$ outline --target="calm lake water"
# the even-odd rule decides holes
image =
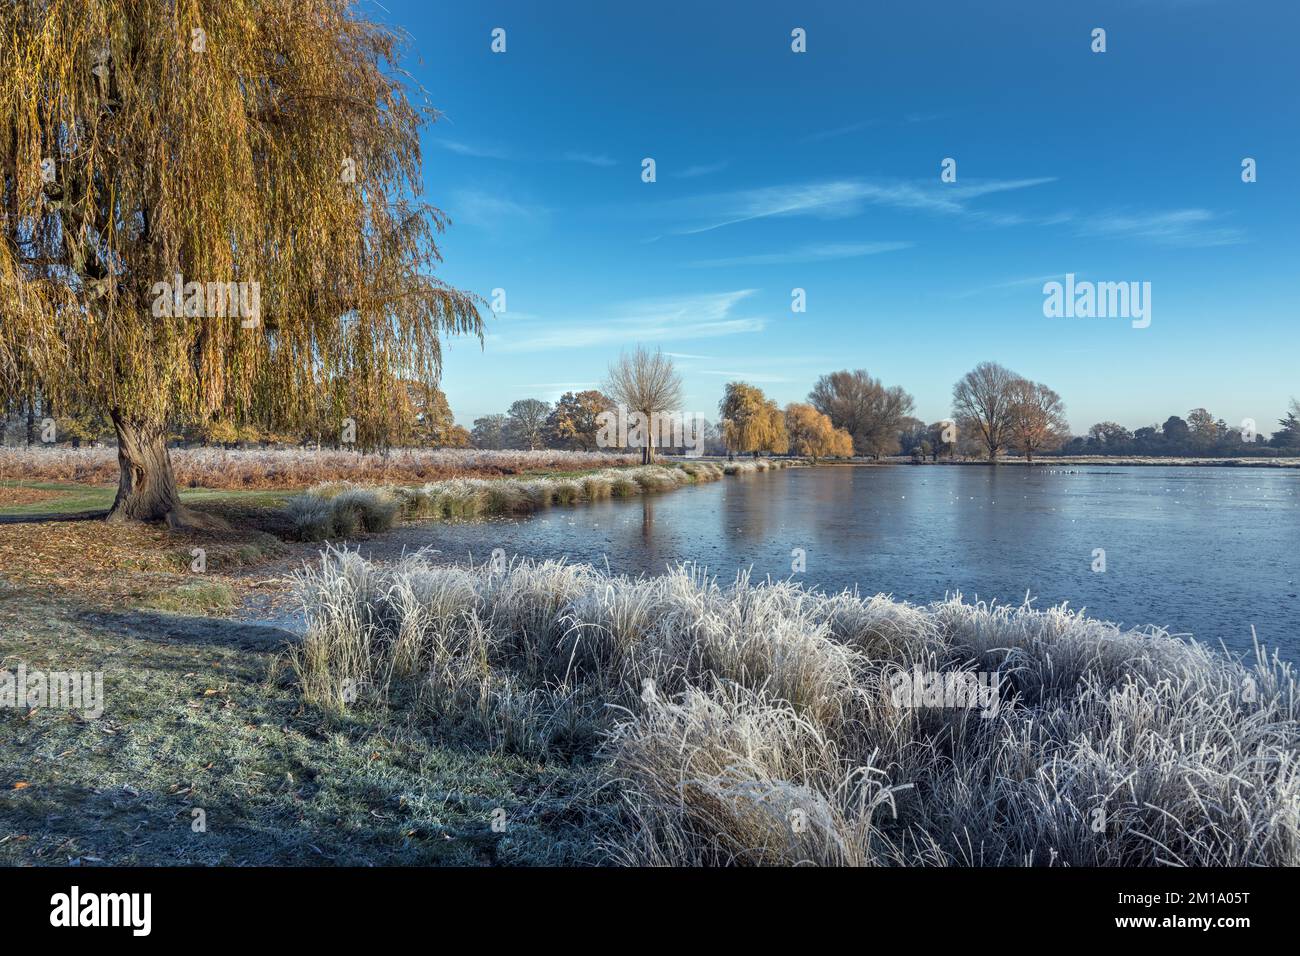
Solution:
[[[526,519],[408,526],[400,535],[402,545],[438,547],[448,559],[486,559],[497,546],[508,554],[594,563],[622,573],[658,573],[677,562],[697,562],[727,581],[741,568],[751,568],[755,576],[790,577],[793,548],[805,549],[807,570],[794,578],[830,591],[850,588],[925,603],[959,591],[966,597],[1020,603],[1028,594],[1040,608],[1065,602],[1101,618],[1131,626],[1157,624],[1240,652],[1250,649],[1252,623],[1261,641],[1300,662],[1300,471],[1245,468],[940,466],[844,467],[831,465],[736,477],[655,496],[551,510]],[[1094,549],[1105,549],[1106,571],[1093,572]]]

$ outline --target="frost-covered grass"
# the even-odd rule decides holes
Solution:
[[[1289,666],[1263,655],[1245,664],[1155,630],[1127,630],[1068,611],[967,604],[959,597],[922,607],[853,594],[824,595],[787,582],[719,584],[691,568],[637,580],[555,562],[518,562],[503,570],[437,565],[420,553],[387,567],[332,549],[298,579],[310,629],[290,660],[305,700],[328,711],[374,707],[405,711],[437,733],[456,731],[497,749],[556,760],[600,760],[608,765],[602,786],[622,793],[622,810],[601,825],[610,859],[635,864],[1064,865],[1295,865],[1300,863],[1300,702]],[[894,674],[922,672],[998,672],[997,710],[912,705],[892,692]]]
[[[719,480],[723,475],[775,469],[789,463],[765,460],[730,463],[687,461],[614,469],[604,469],[590,474],[570,477],[507,478],[492,479],[459,478],[427,483],[421,486],[391,488],[391,494],[401,501],[403,514],[413,518],[469,518],[528,513],[552,506],[630,497],[645,493],[666,491],[694,483]]]
[[[531,471],[578,471],[632,464],[637,456],[556,450],[522,451],[494,451],[470,449],[399,449],[384,453],[361,454],[343,450],[175,448],[170,453],[180,486],[220,488],[299,488],[327,480],[372,484],[433,480],[465,475],[480,476],[518,475]],[[115,447],[81,448],[36,446],[0,447],[0,478],[30,481],[66,481],[86,483],[106,483],[118,481],[119,466]]]
[[[691,470],[673,465],[653,465],[624,469],[606,469],[592,474],[574,478],[492,479],[459,478],[429,483],[419,487],[396,488],[392,491],[402,502],[404,513],[411,517],[462,518],[527,513],[554,505],[570,505],[586,501],[632,496],[647,491],[663,491],[696,481],[714,480],[723,476],[716,466],[700,464],[689,466]]]
[[[361,488],[348,482],[325,482],[287,501],[284,511],[301,539],[315,541],[344,538],[361,531],[382,531],[390,527],[399,512],[409,518],[472,518],[531,513],[544,508],[666,491],[693,483],[717,480],[728,474],[773,470],[791,463],[761,460],[730,463],[691,461],[604,470],[573,477],[494,478],[454,478],[412,487]]]
[[[285,513],[300,540],[315,541],[351,537],[361,532],[374,533],[385,531],[392,527],[400,506],[400,502],[384,490],[329,484],[311,489],[308,493],[292,497],[285,504]]]
[[[105,714],[97,721],[51,707],[0,707],[0,866],[394,866],[569,865],[597,860],[590,833],[616,797],[592,799],[588,777],[600,772],[598,763],[540,762],[459,739],[430,737],[398,711],[376,710],[329,717],[304,706],[290,676],[277,668],[286,634],[265,623],[209,617],[212,602],[192,600],[211,582],[171,577],[186,594],[167,611],[91,612],[72,589],[26,590],[0,585],[3,636],[2,669],[102,671]],[[195,806],[207,813],[208,831],[197,835],[189,828]],[[509,815],[506,833],[490,829],[497,809]]]
[[[737,474],[744,474],[774,470],[789,466],[789,461],[778,459],[739,459],[722,463],[723,472],[728,475]]]

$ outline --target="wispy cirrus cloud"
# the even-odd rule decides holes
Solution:
[[[787,251],[746,255],[700,260],[687,264],[693,267],[700,268],[755,265],[774,265],[848,259],[896,251],[912,247],[914,243],[905,241],[884,241],[863,243],[827,243],[807,245]]]
[[[577,391],[597,388],[600,383],[593,381],[584,382],[560,382],[534,383],[515,386],[515,390],[550,390],[558,392]]]
[[[517,155],[503,147],[471,143],[458,140],[438,139],[434,142],[441,148],[455,154],[468,157],[510,161],[534,158],[521,154]],[[577,150],[570,150],[558,157],[549,157],[561,161],[605,168],[616,166],[618,161],[606,154]]]
[[[1080,224],[1080,235],[1107,238],[1134,238],[1147,240],[1161,245],[1185,248],[1202,248],[1238,244],[1246,241],[1245,233],[1240,229],[1217,224],[1218,215],[1209,210],[1198,208],[1133,213],[1125,212],[1106,212],[1086,218]]]
[[[1028,188],[1055,181],[1054,176],[1009,180],[987,180],[953,184],[866,180],[834,180],[704,195],[662,204],[658,209],[663,213],[692,222],[674,231],[682,235],[698,234],[745,222],[772,217],[806,216],[827,219],[846,218],[859,214],[866,206],[874,205],[945,215],[979,215],[969,208],[972,202],[985,196]]]
[[[683,223],[670,234],[695,235],[766,218],[803,217],[831,220],[851,218],[874,206],[958,218],[970,224],[994,227],[1031,226],[1073,226],[1078,235],[1144,241],[1172,247],[1195,248],[1231,245],[1247,241],[1244,230],[1222,224],[1219,214],[1200,208],[1132,212],[1114,211],[1082,216],[1072,211],[1033,214],[980,208],[977,202],[986,197],[1023,190],[1057,181],[1054,176],[1015,179],[971,180],[955,183],[853,179],[832,180],[699,195],[663,203],[653,209],[655,214],[669,216]],[[704,261],[691,265],[775,264],[816,259],[798,258],[803,250]],[[848,257],[831,252],[826,258]]]
[[[972,288],[954,294],[951,298],[962,299],[984,294],[1032,286],[1039,286],[1049,281],[1062,279],[1066,269],[1059,273],[1013,279]],[[1083,278],[1083,272],[1076,272],[1076,278]]]
[[[717,370],[710,369],[701,371],[702,374],[718,376],[734,381],[743,381],[748,383],[767,384],[785,383],[798,380],[789,376],[771,373],[747,371]]]
[[[457,225],[473,226],[491,233],[498,233],[507,227],[534,226],[544,225],[550,218],[550,210],[544,206],[512,199],[502,194],[471,188],[459,190],[453,193],[447,208]]]
[[[437,145],[446,150],[459,155],[477,158],[486,158],[504,160],[511,158],[509,153],[505,150],[500,148],[470,144],[454,140],[439,139],[435,141]]]
[[[617,164],[616,160],[606,155],[575,151],[565,152],[563,157],[565,161],[600,167],[611,167]]]
[[[894,121],[876,119],[864,119],[839,126],[813,132],[803,137],[802,142],[807,143],[823,142],[827,140],[834,139],[870,128],[887,124]],[[944,118],[946,114],[914,111],[903,115],[901,122],[911,125],[935,121]]]
[[[803,138],[803,143],[821,142],[854,133],[878,124],[876,120],[863,120],[836,127],[813,132]]]
[[[508,337],[491,334],[485,337],[485,345],[503,352],[532,352],[661,341],[665,342],[715,338],[762,331],[767,323],[761,317],[736,315],[737,306],[756,292],[753,288],[733,291],[639,300],[614,306],[608,315],[594,316],[589,320],[559,323],[525,336],[513,335]]]
[[[726,168],[730,164],[726,159],[715,163],[691,165],[680,171],[673,174],[676,178],[696,178],[718,172]]]

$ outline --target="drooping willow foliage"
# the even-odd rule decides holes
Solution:
[[[408,97],[408,79],[398,66],[399,40],[385,29],[357,17],[340,0],[11,0],[0,6],[0,398],[14,400],[40,393],[56,407],[93,406],[129,422],[170,423],[218,418],[276,427],[315,426],[329,432],[351,417],[360,445],[380,444],[397,428],[398,380],[437,381],[441,334],[482,334],[476,299],[432,277],[444,215],[420,200],[419,129],[435,115]],[[221,300],[226,283],[256,283],[256,315]],[[180,276],[182,308],[159,286]]]

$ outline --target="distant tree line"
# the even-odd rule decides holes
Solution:
[[[1300,402],[1294,400],[1275,430],[1248,421],[1232,427],[1203,408],[1131,432],[1115,422],[1097,423],[1084,435],[1071,435],[1063,400],[1055,390],[995,363],[981,362],[953,386],[951,418],[928,424],[912,416],[915,401],[902,387],[885,385],[864,370],[842,370],[819,377],[805,404],[792,404],[781,414],[760,389],[743,382],[728,383],[720,406],[724,441],[729,452],[793,453],[813,457],[847,455],[877,459],[901,454],[917,461],[950,458],[995,460],[1014,453],[1030,461],[1039,456],[1074,455],[1214,457],[1300,455]],[[825,418],[825,428],[817,432],[813,415]],[[810,433],[823,435],[818,441],[807,438]]]
[[[50,439],[78,446],[113,434],[113,427],[107,415],[98,410],[78,404],[57,405],[46,395],[38,391],[29,397],[0,402],[0,445],[30,445],[43,443]]]
[[[515,401],[505,413],[492,414],[475,419],[470,433],[473,446],[485,449],[514,449],[531,450],[550,448],[590,451],[597,449],[598,426],[597,415],[613,406],[611,400],[599,390],[566,391],[554,405],[531,397]]]
[[[953,419],[904,434],[902,444],[904,453],[994,459],[1006,453],[1017,453],[1031,461],[1035,455],[1164,456],[1177,457],[1293,456],[1300,453],[1300,404],[1293,400],[1286,416],[1278,421],[1278,430],[1248,421],[1232,427],[1203,408],[1191,409],[1185,419],[1174,414],[1161,423],[1130,430],[1110,420],[1092,425],[1084,436],[1069,434],[1064,405],[1058,394],[1045,385],[1031,381],[993,362],[980,363],[955,384],[953,391]]]
[[[1191,409],[1185,417],[1172,415],[1162,423],[1140,427],[1132,431],[1112,421],[1093,424],[1086,435],[1072,436],[1060,449],[1061,454],[1079,455],[1223,457],[1262,456],[1290,456],[1300,454],[1300,403],[1293,400],[1285,417],[1277,421],[1277,428],[1273,429],[1271,423],[1230,425],[1204,408]]]
[[[951,418],[928,424],[912,415],[915,399],[900,386],[887,386],[864,370],[841,370],[820,376],[804,402],[789,403],[783,410],[758,387],[742,381],[727,382],[718,406],[719,422],[702,421],[702,441],[689,450],[709,455],[763,454],[826,458],[907,456],[916,461],[960,458],[993,460],[1013,453],[1028,460],[1051,455],[1215,457],[1300,456],[1300,402],[1294,400],[1276,426],[1246,422],[1234,427],[1202,407],[1132,431],[1110,420],[1092,425],[1084,435],[1071,435],[1062,398],[1049,387],[992,362],[982,362],[953,385]],[[391,399],[406,427],[399,441],[414,446],[498,449],[561,449],[591,451],[600,447],[601,413],[621,409],[645,414],[681,413],[682,383],[669,356],[639,348],[611,363],[603,388],[565,392],[554,404],[531,397],[515,401],[505,412],[476,418],[470,431],[456,424],[444,393],[408,380]],[[54,441],[76,445],[112,437],[113,425],[102,412],[75,406],[59,407],[41,393],[0,406],[0,445],[47,442],[52,421]],[[317,423],[289,434],[217,418],[174,425],[171,440],[197,445],[314,444],[337,447],[343,444],[338,423],[346,420],[346,408],[321,408]],[[645,461],[653,461],[655,450],[681,454],[687,447],[669,447],[652,438],[639,446]]]

